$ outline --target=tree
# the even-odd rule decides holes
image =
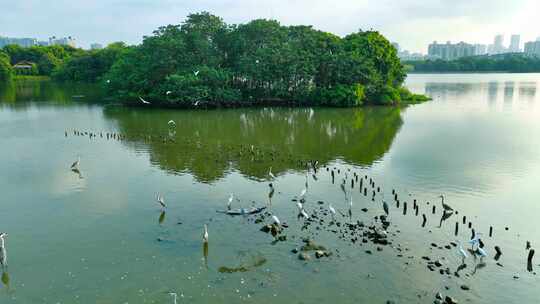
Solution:
[[[4,52],[0,51],[0,82],[4,82],[12,78],[13,71],[12,67],[10,63],[10,59],[8,55]]]

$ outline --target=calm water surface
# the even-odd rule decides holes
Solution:
[[[466,303],[537,303],[540,299],[537,255],[532,272],[527,271],[525,243],[528,239],[534,247],[540,245],[540,103],[540,74],[455,75],[411,75],[406,82],[413,91],[433,95],[434,101],[404,109],[378,107],[358,109],[296,109],[272,108],[196,111],[129,109],[113,106],[103,107],[94,102],[103,99],[92,86],[63,86],[48,82],[18,82],[0,88],[0,231],[8,232],[9,266],[3,272],[0,287],[0,303],[173,303],[169,291],[179,294],[178,303],[385,303],[389,298],[399,303],[432,303],[437,291]],[[341,169],[333,185],[328,171],[320,170],[317,181],[310,176],[305,208],[310,213],[319,208],[318,200],[344,211],[348,208],[339,184],[347,170],[372,177],[383,190],[374,203],[355,188],[350,190],[353,200],[353,219],[369,223],[382,212],[381,198],[392,201],[391,189],[397,189],[402,201],[418,200],[421,213],[427,213],[427,226],[410,211],[406,216],[391,202],[389,233],[394,243],[379,252],[374,244],[354,244],[337,238],[332,232],[310,228],[303,231],[292,199],[305,187],[305,166],[298,161],[317,159],[322,166]],[[482,261],[469,257],[459,278],[429,271],[421,255],[440,260],[454,271],[461,262],[456,249],[447,250],[430,247],[432,242],[442,245],[470,238],[470,231],[460,221],[464,214],[476,230],[482,232],[489,256]],[[224,209],[230,192],[236,193],[232,208],[264,206],[290,226],[285,232],[287,241],[274,243],[271,235],[260,232],[252,217],[228,217],[215,211]],[[301,237],[310,237],[335,253],[331,258],[302,262],[290,250],[302,245]],[[439,226],[440,209],[432,216],[431,205],[444,193],[448,203],[460,212]],[[203,224],[208,223],[210,238],[206,259],[201,239]],[[274,197],[268,202],[269,166],[276,176]],[[156,192],[162,193],[168,206],[164,216],[155,201]],[[101,138],[101,131],[124,134],[124,140]],[[81,156],[80,175],[68,169],[77,156]],[[503,250],[499,267],[493,259],[495,244]],[[244,267],[245,272],[223,273],[220,267]],[[98,137],[74,136],[73,130],[96,132]],[[454,236],[454,223],[460,222],[460,235]],[[172,118],[176,123],[175,133],[166,124]],[[402,247],[404,257],[397,257],[396,246]],[[489,226],[494,226],[493,238],[487,237]],[[469,292],[459,289],[464,283],[470,287]],[[252,144],[256,153],[248,152]]]

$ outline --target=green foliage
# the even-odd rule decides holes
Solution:
[[[415,72],[512,72],[521,73],[540,72],[540,58],[536,57],[530,57],[520,54],[502,54],[504,55],[486,56],[465,57],[450,61],[440,60],[412,61],[406,62],[406,64],[412,66]]]
[[[57,67],[65,60],[77,53],[83,52],[85,51],[68,46],[62,46],[58,45],[52,46],[35,46],[28,48],[24,48],[17,45],[8,45],[3,48],[3,51],[9,55],[11,64],[14,65],[22,61],[27,61],[36,64],[37,71],[36,74],[50,76]]]
[[[13,71],[12,67],[10,63],[10,59],[9,55],[4,52],[0,51],[0,82],[3,82],[8,80],[11,79],[12,75],[13,75]]]
[[[119,43],[114,43],[101,50],[95,50],[78,53],[69,58],[55,69],[53,75],[55,79],[65,81],[90,82],[97,82],[105,73],[109,71],[111,67],[127,48],[123,42],[117,42]]]
[[[183,24],[161,27],[150,36],[144,38],[142,44],[122,53],[105,76],[110,82],[104,84],[110,95],[123,102],[139,103],[139,96],[152,99],[152,105],[187,106],[199,101],[206,105],[223,106],[239,104],[262,104],[270,102],[286,102],[290,104],[316,104],[332,106],[357,106],[365,104],[395,104],[400,102],[399,90],[406,75],[394,49],[385,37],[374,31],[353,33],[343,38],[305,26],[282,26],[278,21],[259,19],[237,25],[227,25],[218,17],[205,13],[191,14]]]

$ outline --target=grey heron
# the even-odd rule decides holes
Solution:
[[[440,195],[441,201],[442,206],[445,211],[452,212],[454,211],[453,208],[448,205],[444,203],[444,195]]]
[[[78,169],[80,162],[80,156],[78,156],[77,160],[74,162],[72,164],[70,168],[73,169]]]
[[[383,201],[383,209],[386,215],[390,214],[389,213],[389,209],[388,205],[386,201]]]

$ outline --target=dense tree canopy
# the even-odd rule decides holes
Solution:
[[[0,81],[5,81],[10,79],[12,75],[12,67],[11,67],[9,55],[2,51],[0,51]]]
[[[309,26],[283,26],[275,20],[254,20],[244,24],[228,25],[219,17],[204,12],[189,15],[184,23],[160,27],[149,36],[144,37],[141,45],[127,47],[122,43],[112,44],[101,50],[86,51],[63,46],[21,48],[13,45],[7,46],[3,49],[9,56],[12,64],[25,60],[36,64],[40,75],[51,75],[59,81],[101,82],[111,97],[128,104],[141,104],[139,97],[149,100],[156,106],[189,107],[197,105],[206,107],[272,104],[303,105],[356,106],[364,104],[397,104],[403,101],[422,101],[425,97],[412,94],[401,86],[405,78],[404,69],[397,56],[396,51],[385,37],[374,31],[361,31],[342,37],[316,30]]]
[[[232,106],[246,104],[312,104],[342,106],[354,106],[366,103],[387,104],[399,103],[403,97],[416,98],[401,87],[405,77],[405,73],[394,48],[381,34],[371,31],[353,33],[343,38],[305,26],[283,26],[273,20],[254,20],[245,24],[227,25],[220,18],[207,13],[190,14],[184,24],[161,27],[150,36],[144,37],[142,45],[131,48],[120,56],[106,75],[108,92],[123,102],[140,103],[139,96],[149,100],[155,105],[189,107],[196,103],[208,106]]]
[[[540,72],[540,58],[536,57],[530,57],[520,54],[505,54],[507,55],[487,56],[465,57],[455,60],[450,61],[440,60],[412,61],[406,62],[405,64],[412,66],[412,70],[416,72],[514,72],[518,73],[531,72]]]

